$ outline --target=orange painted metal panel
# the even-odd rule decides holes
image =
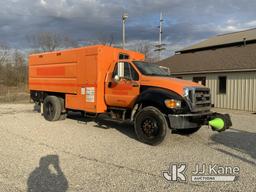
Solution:
[[[58,77],[75,78],[77,73],[76,68],[77,63],[67,63],[63,64],[57,64],[39,65],[31,66],[30,69],[30,77],[38,78],[41,77],[41,78],[46,77],[48,78],[53,77],[51,78]]]

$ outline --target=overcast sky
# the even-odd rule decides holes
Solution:
[[[42,31],[51,31],[61,33],[71,37],[76,40],[85,41],[89,41],[113,35],[116,44],[120,43],[121,37],[121,16],[124,11],[128,13],[129,17],[127,21],[127,42],[131,44],[140,40],[147,40],[154,44],[158,39],[159,14],[162,10],[164,17],[164,31],[163,38],[168,47],[166,54],[187,46],[214,35],[256,27],[256,0],[132,0],[128,1],[116,0],[19,0],[1,0],[0,3],[1,10],[0,15],[0,42],[6,42],[12,47],[21,49],[29,47],[26,36]]]

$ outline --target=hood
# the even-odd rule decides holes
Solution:
[[[168,77],[164,77],[148,76],[143,76],[141,81],[141,85],[158,87],[160,88],[164,88],[175,92],[182,96],[183,96],[184,92],[183,88],[184,89],[186,87],[205,87],[197,83],[193,83],[195,82],[180,79]]]

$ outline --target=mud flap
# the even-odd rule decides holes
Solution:
[[[211,130],[220,132],[225,131],[225,130],[230,128],[232,126],[232,122],[229,114],[225,114],[215,113],[213,114],[212,114],[208,122],[208,125],[213,129]]]

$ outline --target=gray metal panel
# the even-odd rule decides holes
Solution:
[[[254,75],[253,84],[253,111],[255,111],[256,113],[256,97],[255,99],[256,95],[256,74]]]
[[[250,89],[249,96],[249,100],[253,102],[250,103],[249,104],[249,111],[253,111],[253,105],[255,105],[256,103],[254,103],[255,100],[256,102],[256,99],[254,99],[254,92],[253,94],[254,87],[253,89],[254,83],[254,78],[251,74],[250,78],[250,82],[249,91]]]

